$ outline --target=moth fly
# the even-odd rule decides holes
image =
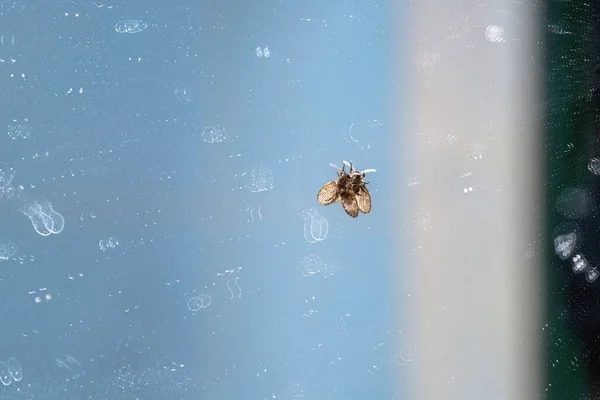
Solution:
[[[371,196],[366,185],[370,183],[364,180],[366,173],[377,171],[373,169],[369,169],[361,171],[355,170],[350,162],[344,161],[341,169],[333,164],[329,164],[338,170],[336,180],[326,183],[319,191],[317,197],[319,204],[324,205],[341,202],[343,207],[347,214],[354,218],[358,216],[359,212],[366,214],[371,211]],[[349,172],[344,171],[347,165],[349,168]]]

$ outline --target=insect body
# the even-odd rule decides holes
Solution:
[[[343,207],[347,214],[355,218],[359,215],[359,211],[366,214],[370,212],[371,208],[371,197],[366,185],[370,182],[365,182],[364,179],[367,172],[375,172],[375,170],[358,171],[354,169],[351,163],[344,161],[344,165],[337,174],[337,180],[329,182],[322,187],[318,193],[317,198],[320,205],[327,205],[341,201]],[[344,170],[347,164],[350,169],[349,174]],[[340,169],[334,165],[331,164],[334,168]]]

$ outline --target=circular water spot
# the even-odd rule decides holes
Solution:
[[[202,131],[201,135],[202,139],[205,143],[211,144],[218,143],[225,141],[227,137],[225,129],[219,125],[214,125],[210,126],[205,126]]]
[[[505,35],[504,29],[500,26],[491,25],[486,27],[485,32],[485,36],[488,41],[492,43],[501,43],[505,41],[504,37]]]
[[[415,347],[409,346],[403,346],[393,357],[394,362],[399,365],[404,366],[408,365],[409,363],[413,361],[416,357],[417,352]]]

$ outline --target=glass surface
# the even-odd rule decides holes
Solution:
[[[598,350],[600,295],[598,288],[598,198],[598,92],[597,63],[600,8],[595,4],[574,4],[569,7],[559,2],[550,2],[548,6],[547,23],[548,57],[546,139],[544,144],[548,170],[548,285],[547,289],[548,299],[546,331],[548,347],[548,398],[600,398],[600,354]]]
[[[526,399],[595,399],[600,397],[600,359],[598,355],[598,175],[598,26],[600,7],[591,2],[478,0],[468,1],[347,2],[239,1],[166,3],[100,0],[30,2],[0,1],[0,383],[0,399]],[[366,189],[371,194],[372,210],[366,208]]]
[[[394,34],[404,16],[391,18],[395,11],[389,3],[203,2],[62,1],[34,2],[0,2],[0,299],[0,398],[47,399],[349,399],[395,399],[395,384],[406,385],[398,376],[415,361],[416,351],[395,319],[392,300],[395,239],[390,216],[399,212],[394,168],[402,164],[402,155],[396,151],[396,99]],[[372,212],[351,219],[338,202],[326,207],[316,203],[320,187],[338,176],[330,163],[342,166],[345,159],[360,170],[377,169],[367,175],[373,203]]]

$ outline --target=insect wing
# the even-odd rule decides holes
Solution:
[[[359,190],[359,191],[356,197],[357,197],[357,204],[360,211],[366,214],[370,212],[371,210],[371,197],[369,192],[365,186],[362,186]]]
[[[318,193],[317,198],[319,204],[324,205],[328,205],[333,203],[339,200],[338,189],[335,181],[331,181],[322,187]]]
[[[359,211],[356,195],[350,191],[346,191],[341,194],[341,199],[342,205],[347,214],[354,218],[358,217]]]

